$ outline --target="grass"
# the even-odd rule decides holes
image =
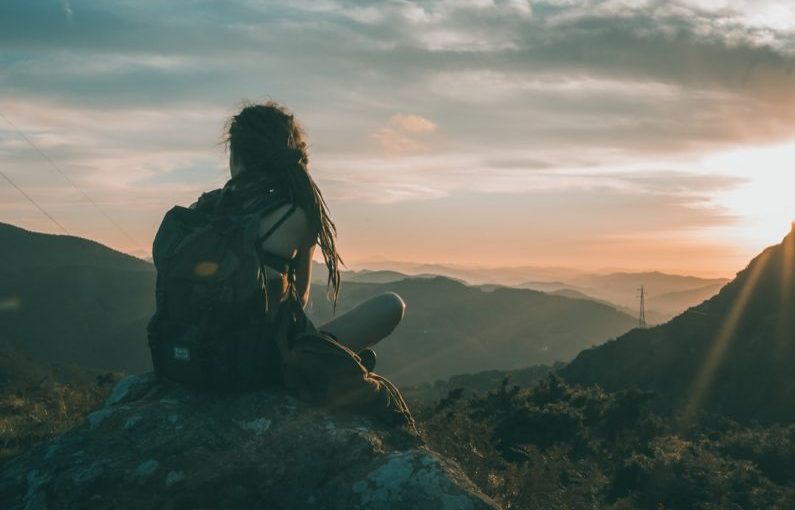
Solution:
[[[105,376],[98,377],[92,382],[66,383],[48,380],[44,381],[37,385],[13,389],[6,385],[0,393],[0,461],[8,459],[21,453],[32,446],[58,435],[80,423],[85,416],[100,405],[119,375],[110,374]]]

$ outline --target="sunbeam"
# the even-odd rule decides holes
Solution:
[[[721,362],[728,346],[736,333],[737,327],[744,313],[751,296],[757,285],[771,258],[771,251],[764,251],[752,265],[751,270],[733,304],[711,346],[710,350],[694,383],[690,399],[685,409],[685,416],[692,417],[697,412],[708,393],[714,380],[715,373]]]
[[[791,305],[793,282],[793,262],[795,259],[795,223],[793,223],[793,228],[790,234],[784,240],[782,244],[782,252],[783,250],[781,273],[780,292],[776,334],[777,340],[777,348],[780,349],[784,348],[790,338]]]

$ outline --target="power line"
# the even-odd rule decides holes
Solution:
[[[4,172],[0,171],[0,175],[8,182],[49,219],[62,230],[67,234],[71,235],[69,231],[51,215],[30,196],[26,193],[7,176]]]
[[[76,190],[110,222],[117,229],[129,240],[137,246],[143,246],[133,237],[117,222],[107,213],[54,162],[50,157],[29,138],[26,134],[0,111],[0,116],[16,131],[18,135],[30,145],[43,158]],[[6,175],[6,180],[10,181]],[[13,185],[18,189],[17,185]]]

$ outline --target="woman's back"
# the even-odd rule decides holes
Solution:
[[[237,216],[244,215],[259,215],[258,232],[250,250],[256,251],[260,260],[262,275],[267,284],[268,302],[272,304],[281,303],[290,296],[290,280],[294,282],[297,297],[304,306],[308,297],[311,272],[311,262],[317,234],[312,231],[309,219],[304,209],[293,200],[292,194],[283,184],[265,176],[236,172],[234,177],[221,189],[204,194],[190,207],[221,215]]]
[[[256,247],[261,254],[269,254],[288,263],[293,272],[296,296],[304,306],[309,296],[311,276],[311,263],[315,245],[308,218],[303,209],[292,204],[286,204],[262,216],[259,227],[259,238],[265,236]],[[281,302],[289,297],[290,273],[285,273],[282,269],[263,263],[262,267],[263,275],[269,282],[281,281],[279,285],[269,285],[268,290],[270,302]]]

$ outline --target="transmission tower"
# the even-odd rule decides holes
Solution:
[[[639,328],[644,329],[647,327],[645,308],[645,300],[646,294],[645,289],[643,285],[640,286],[639,293],[640,304],[639,319]]]

